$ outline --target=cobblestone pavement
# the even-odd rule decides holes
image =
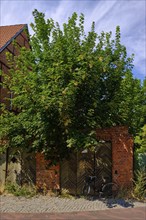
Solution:
[[[120,199],[107,199],[109,200],[103,199],[98,199],[92,198],[88,199],[82,198],[71,198],[73,199],[55,197],[45,196],[38,196],[30,198],[18,197],[5,195],[1,195],[0,198],[0,213],[51,213],[70,212],[89,211],[106,210],[112,208],[117,209],[126,208],[141,207],[145,207],[145,203],[129,201],[124,200]]]

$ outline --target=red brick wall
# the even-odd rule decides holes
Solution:
[[[102,140],[100,139],[111,141],[112,143],[112,179],[113,181],[118,183],[121,186],[128,186],[132,185],[133,173],[133,139],[131,135],[129,135],[128,130],[128,128],[124,126],[117,126],[115,127],[109,128],[101,130],[102,129],[97,129],[96,133],[97,135],[97,139]]]
[[[127,127],[119,126],[120,127],[115,127],[104,129],[97,129],[96,132],[98,141],[99,140],[111,141],[112,143],[112,180],[117,183],[121,186],[125,186],[127,187],[132,185],[133,171],[133,140],[132,136],[129,135]],[[37,154],[36,157],[36,184],[38,187],[42,187],[44,183],[49,186],[53,185],[51,183],[54,178],[55,171],[55,169],[58,173],[56,180],[59,184],[59,166],[55,166],[48,169],[46,167],[47,163],[44,159],[43,155],[41,154]]]

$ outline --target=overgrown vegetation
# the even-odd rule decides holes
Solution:
[[[30,38],[31,51],[22,47],[19,56],[13,58],[9,52],[7,55],[10,68],[9,75],[1,72],[3,80],[0,85],[11,93],[9,100],[11,104],[11,109],[3,103],[1,104],[0,129],[0,138],[3,144],[0,148],[0,152],[5,151],[7,147],[11,147],[17,151],[18,149],[39,152],[43,152],[47,159],[51,159],[52,163],[56,163],[68,155],[71,149],[82,149],[97,145],[95,133],[96,128],[108,127],[118,125],[126,125],[135,138],[135,170],[137,170],[133,194],[134,198],[143,199],[145,196],[145,188],[146,182],[145,175],[146,163],[145,159],[146,151],[146,79],[142,82],[134,78],[132,73],[133,63],[133,55],[128,58],[125,46],[121,44],[121,38],[120,27],[117,27],[115,37],[113,37],[111,32],[98,34],[95,31],[95,25],[93,21],[90,31],[86,34],[84,28],[84,14],[78,16],[75,12],[62,27],[51,19],[45,19],[45,15],[35,10],[33,13],[35,23],[30,25],[35,33]],[[8,192],[18,196],[32,196],[36,194],[36,189],[9,183],[5,188]],[[127,195],[127,191],[121,190],[119,196],[123,197]],[[68,192],[64,190],[61,196],[68,197]],[[45,185],[42,192],[47,195],[47,189]],[[0,194],[5,190],[1,187]]]
[[[135,143],[136,147],[135,152],[135,169],[139,169],[137,170],[143,169],[145,168],[146,170],[146,123],[142,128],[138,134],[135,138]],[[146,112],[146,107],[145,110]]]
[[[120,187],[117,195],[116,198],[121,199],[131,199],[134,197],[132,196],[133,188],[131,187]]]
[[[61,198],[68,198],[70,199],[75,198],[70,194],[68,189],[63,188],[61,191],[61,192],[59,196]]]
[[[133,193],[134,198],[141,200],[145,200],[146,202],[146,169],[142,169],[137,171],[136,172],[136,178],[134,182],[134,186]]]
[[[12,183],[7,183],[5,187],[5,191],[8,193],[12,194],[16,196],[32,197],[36,195],[37,191],[36,193],[36,188],[32,186],[25,185],[23,186],[19,186],[19,185],[15,183],[16,184]]]
[[[121,44],[120,26],[116,28],[115,39],[111,32],[98,34],[95,31],[95,25],[93,21],[91,29],[86,35],[84,29],[84,14],[79,16],[75,13],[69,18],[67,23],[64,23],[62,28],[51,19],[45,19],[45,15],[35,10],[33,13],[35,23],[30,25],[35,33],[30,38],[31,51],[22,47],[20,55],[14,58],[8,53],[8,57],[10,68],[9,75],[4,75],[2,84],[9,92],[13,91],[13,96],[9,99],[12,106],[11,112],[3,102],[0,127],[0,136],[1,140],[8,140],[3,144],[3,149],[9,146],[12,148],[25,148],[30,151],[41,152],[54,163],[63,158],[68,156],[70,149],[74,149],[87,148],[96,144],[95,130],[99,127],[106,127],[118,125],[128,125],[131,133],[135,135],[143,124],[144,119],[143,114],[144,114],[143,107],[145,102],[146,96],[143,89],[145,84],[141,84],[140,80],[134,79],[132,74],[133,60],[133,56],[127,57],[126,47]]]

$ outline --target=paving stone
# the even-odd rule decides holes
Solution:
[[[120,200],[111,199],[105,200],[107,199],[94,199],[88,200],[84,198],[79,198],[75,199],[75,198],[72,199],[55,197],[45,196],[39,196],[31,198],[18,197],[5,195],[1,195],[0,198],[0,212],[3,213],[14,213],[12,212],[21,213],[44,213],[42,212],[49,213],[72,212],[84,211],[88,211],[105,210],[112,208],[124,208],[141,207],[146,205],[143,203],[125,200],[120,199]]]

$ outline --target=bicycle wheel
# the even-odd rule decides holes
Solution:
[[[115,197],[117,195],[118,191],[118,185],[115,183],[108,183],[104,185],[102,189],[102,192],[105,197]]]
[[[83,188],[83,195],[86,196],[90,194],[90,188],[91,190],[90,185],[85,185]]]

